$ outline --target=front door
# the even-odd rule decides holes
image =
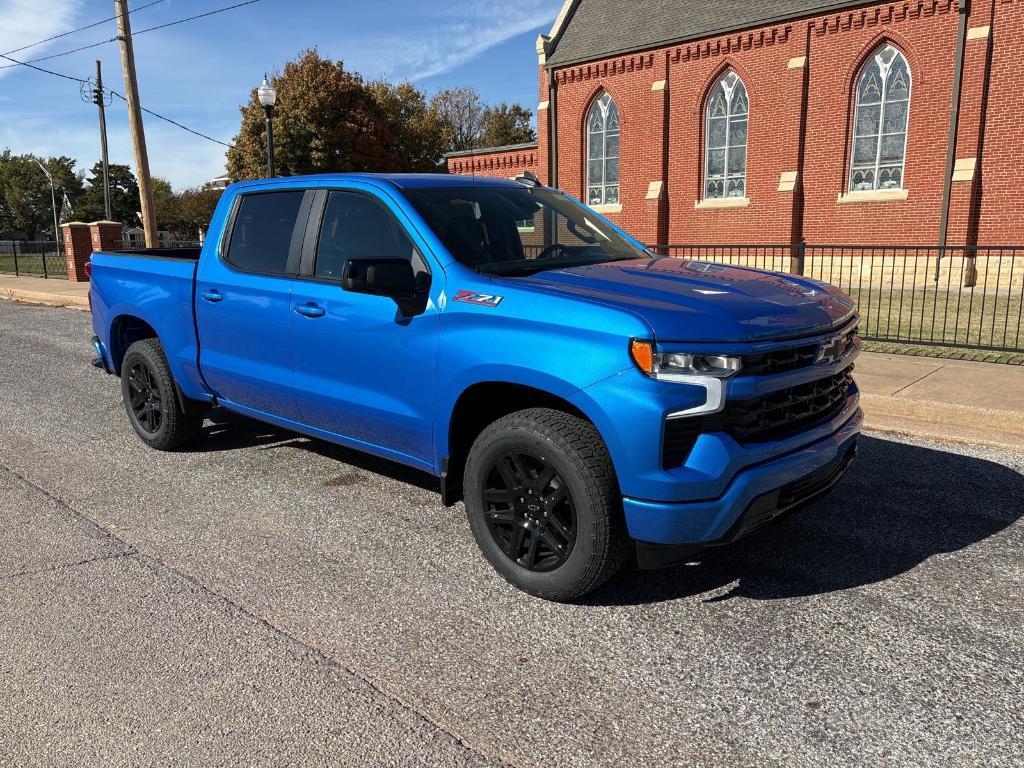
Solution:
[[[341,285],[342,270],[347,259],[390,258],[411,260],[422,285],[430,285],[431,296],[435,298],[443,283],[439,269],[432,276],[423,255],[424,247],[400,220],[401,215],[368,187],[321,192],[322,207],[311,214],[306,248],[316,255],[302,266],[306,274],[296,279],[291,298],[291,331],[295,394],[302,421],[393,458],[427,466],[433,463],[432,426],[435,364],[439,334],[439,314],[432,298],[423,313],[408,318],[391,298],[346,292]]]
[[[228,223],[230,229],[218,258],[205,259],[200,265],[196,289],[196,311],[200,342],[200,365],[203,376],[222,403],[287,419],[297,419],[298,413],[292,390],[292,371],[289,340],[290,300],[302,237],[314,193],[298,189],[242,195]]]

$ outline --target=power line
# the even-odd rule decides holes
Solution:
[[[0,56],[4,56],[15,53],[55,40],[83,31],[96,27],[113,20],[117,20],[118,14],[87,25],[25,45],[21,47],[4,52]],[[137,12],[161,3],[164,0],[154,0],[145,5],[129,10],[129,14]]]
[[[262,0],[244,0],[246,1],[229,6],[163,24],[147,28],[133,32],[133,37],[145,33],[162,29],[198,19],[214,15],[231,10],[256,3]]]
[[[144,107],[141,107],[142,111],[197,136],[228,148],[233,148],[234,145],[224,142],[193,129],[174,120]],[[124,101],[128,101],[125,97],[119,93],[110,89],[104,89],[109,93]]]
[[[87,80],[57,72],[40,67],[28,62],[17,60],[5,54],[0,54],[0,58],[10,61],[15,63],[11,65],[6,65],[0,69],[17,65],[29,67],[31,69],[64,79],[73,81],[79,83],[87,83]]]
[[[191,21],[211,16],[241,7],[253,4],[262,0],[246,0],[236,4],[155,26],[133,32],[132,38],[142,34],[182,24]],[[10,68],[20,65],[29,66],[33,63],[55,59],[117,41],[118,37],[113,37],[65,51],[24,61],[11,60],[17,63],[0,66],[0,69]],[[149,5],[134,10],[141,10]],[[10,58],[4,55],[3,58]]]

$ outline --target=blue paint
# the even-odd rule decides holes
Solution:
[[[223,194],[198,261],[107,253],[93,254],[93,326],[113,369],[123,351],[113,330],[123,318],[135,318],[155,329],[183,394],[299,432],[392,459],[440,475],[449,449],[450,418],[461,395],[473,386],[493,382],[531,387],[572,403],[596,425],[608,447],[619,478],[630,533],[640,540],[663,543],[710,541],[722,535],[753,497],[827,465],[856,438],[861,419],[855,386],[843,409],[825,421],[781,440],[742,445],[724,432],[702,434],[682,467],[663,469],[661,438],[667,415],[704,404],[707,394],[702,386],[653,380],[638,370],[628,355],[631,339],[656,341],[661,351],[744,356],[801,345],[823,345],[858,322],[852,301],[835,287],[793,276],[701,262],[642,257],[588,266],[567,266],[521,276],[487,275],[461,264],[418,212],[406,190],[461,189],[522,190],[514,181],[450,176],[385,176],[350,174],[266,180],[233,185]],[[240,194],[289,189],[355,191],[379,201],[408,234],[429,273],[429,291],[422,311],[406,315],[393,299],[345,291],[339,280],[313,279],[306,261],[295,260],[293,274],[270,276],[241,272],[222,258],[222,243]],[[859,351],[854,347],[839,361],[761,376],[738,376],[725,382],[727,401],[744,400],[832,375],[849,367]],[[587,217],[616,233],[622,232],[588,208]],[[643,247],[623,233],[631,247]]]

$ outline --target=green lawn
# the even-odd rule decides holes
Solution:
[[[854,288],[850,293],[857,303],[862,315],[861,334],[875,339],[929,347],[940,345],[962,348],[989,347],[1024,353],[1024,323],[1022,319],[1022,299],[1020,295],[985,295],[978,291],[906,291],[858,290]]]

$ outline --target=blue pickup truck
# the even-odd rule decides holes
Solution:
[[[436,175],[343,174],[254,181],[229,186],[218,205],[203,249],[94,253],[90,265],[96,365],[119,377],[128,420],[142,441],[158,450],[174,450],[197,438],[209,409],[220,408],[417,468],[438,477],[445,504],[464,500],[471,531],[488,562],[514,586],[550,600],[572,600],[598,587],[626,563],[652,569],[687,561],[704,549],[736,541],[831,488],[851,464],[863,418],[852,372],[860,347],[856,306],[846,294],[822,282],[785,274],[657,255],[577,200],[530,178],[505,180]]]

